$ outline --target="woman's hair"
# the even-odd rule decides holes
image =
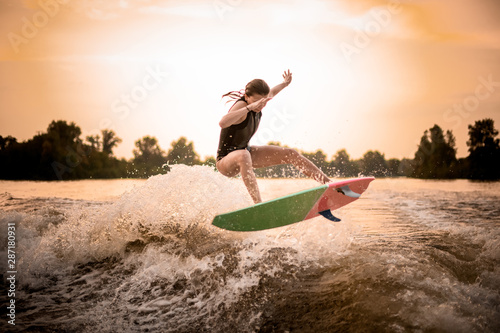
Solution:
[[[229,100],[234,100],[238,99],[242,97],[246,94],[247,96],[251,96],[255,94],[264,95],[269,94],[270,90],[269,86],[264,80],[260,79],[255,79],[246,84],[245,90],[236,91],[232,91],[223,95],[222,94],[222,98],[227,97],[231,99]]]

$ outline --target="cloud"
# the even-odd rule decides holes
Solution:
[[[120,9],[124,9],[129,8],[129,1],[125,0],[109,0],[105,1],[101,0],[77,0],[55,1],[56,6],[65,6],[66,8],[70,8],[76,12],[82,13],[89,18],[95,20],[110,20],[118,17],[117,11]],[[40,8],[40,3],[45,2],[44,0],[21,0],[22,5],[25,9],[36,10]]]
[[[24,7],[24,8],[29,9],[38,9],[38,1],[36,0],[22,0],[21,2]]]
[[[108,21],[116,19],[122,16],[125,12],[134,10],[150,3],[152,0],[67,0],[67,2],[64,6],[92,20],[104,21]],[[33,1],[35,4],[37,0],[23,0],[26,6],[32,5]]]
[[[110,0],[106,1],[96,0],[84,0],[82,1],[73,1],[68,4],[68,7],[72,8],[75,11],[84,15],[93,20],[102,20],[100,21],[112,20],[118,18],[123,10],[131,9],[128,2],[124,0]]]
[[[161,6],[155,5],[144,7],[139,9],[140,12],[150,14],[174,15],[188,18],[201,19],[209,18],[212,19],[216,16],[216,12],[211,3],[204,3],[206,4],[197,5],[191,4],[171,6]]]
[[[216,14],[211,1],[206,1],[192,2],[157,0],[82,0],[78,1],[70,1],[67,6],[76,12],[80,13],[93,20],[106,21],[118,19],[127,15],[140,13],[172,15],[195,18],[213,18]],[[24,0],[28,6],[32,4],[36,0]]]
[[[439,1],[427,1],[405,4],[403,7],[403,14],[406,26],[408,31],[412,31],[415,37],[421,41],[431,41],[452,44],[464,44],[475,47],[484,47],[488,48],[500,45],[500,21],[497,19],[500,14],[500,6],[494,5],[490,0],[480,1],[446,0]]]
[[[438,1],[428,0],[415,1],[411,0],[361,0],[357,1],[339,1],[346,14],[347,18],[337,23],[341,26],[353,30],[366,32],[367,25],[374,20],[373,13],[393,7],[397,8],[396,12],[392,13],[389,24],[385,26],[381,33],[384,37],[421,43],[429,43],[458,44],[473,47],[498,49],[500,45],[500,3],[496,0],[473,1],[461,0],[442,0]]]

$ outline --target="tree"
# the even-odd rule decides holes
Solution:
[[[133,162],[135,168],[134,172],[140,177],[148,177],[155,174],[162,172],[162,166],[166,161],[165,153],[160,147],[156,138],[148,136],[144,136],[144,137],[136,141],[135,145],[137,148],[133,150],[134,157]]]
[[[122,142],[122,139],[116,136],[116,133],[112,130],[105,129],[101,131],[102,135],[102,151],[108,155],[112,155],[112,149],[120,143]]]
[[[86,178],[90,176],[88,165],[88,157],[91,152],[91,148],[83,144],[80,138],[81,130],[74,122],[68,123],[62,120],[52,121],[47,128],[47,133],[34,138],[33,142],[27,142],[31,146],[42,140],[41,156],[38,162],[40,169],[37,173],[42,179],[77,179]]]
[[[331,167],[335,170],[338,176],[343,177],[350,177],[358,175],[360,172],[360,170],[355,162],[351,160],[349,155],[345,149],[342,149],[337,151],[333,158],[332,162],[330,163]]]
[[[57,179],[61,180],[91,178],[109,178],[126,177],[128,163],[125,159],[119,160],[100,150],[101,144],[99,135],[93,135],[87,136],[85,144],[80,138],[81,132],[80,128],[74,123],[59,120],[50,122],[46,133],[38,133],[32,138],[24,142],[18,143],[16,139],[10,136],[5,138],[0,136],[0,179],[9,179],[52,180]],[[119,140],[112,135],[110,142]]]
[[[316,152],[312,153],[303,152],[302,155],[308,159],[318,167],[322,172],[327,173],[331,173],[329,172],[330,167],[329,163],[326,161],[327,157],[325,153],[321,150],[317,150]]]
[[[90,135],[86,137],[87,142],[89,143],[92,148],[93,151],[99,151],[101,146],[100,136],[98,135]]]
[[[399,165],[398,170],[397,176],[405,176],[410,177],[413,173],[413,161],[412,159],[404,158],[400,161]]]
[[[16,144],[17,144],[17,139],[9,135],[10,136],[5,137],[5,138],[0,135],[0,151],[8,149]]]
[[[500,133],[494,127],[494,121],[488,117],[487,119],[476,121],[474,125],[469,125],[469,140],[466,142],[469,147],[469,154],[468,158],[470,171],[469,176],[474,179],[481,179],[488,180],[500,178],[500,140],[494,138]]]
[[[378,177],[382,176],[386,176],[387,172],[387,166],[384,155],[377,151],[367,151],[363,156],[363,157],[360,161],[361,166],[361,170],[364,175],[370,175]]]
[[[204,163],[203,161],[202,165],[213,167],[215,171],[216,169],[216,161],[215,157],[211,156],[207,156],[209,157],[206,157]]]
[[[21,172],[20,166],[23,166],[22,154],[20,154],[19,149],[20,144],[17,141],[17,139],[11,136],[4,137],[0,136],[0,175],[1,179],[17,179],[17,175]]]
[[[182,137],[177,141],[173,141],[171,144],[171,148],[168,153],[167,160],[169,164],[179,164],[192,165],[201,164],[199,156],[195,151],[193,142],[188,142],[186,137]]]
[[[277,141],[270,141],[266,144],[269,145],[271,145],[280,147],[289,148],[287,145],[282,145],[281,142]]]
[[[397,159],[393,158],[394,159],[389,159],[387,162],[387,170],[388,172],[387,176],[398,176],[401,163],[401,161]]]
[[[79,136],[81,135],[81,131],[80,127],[73,122],[72,121],[69,125],[66,121],[61,120],[57,121],[52,121],[49,125],[47,131],[48,137],[58,142],[62,145],[66,145],[64,144],[70,145],[81,142]]]
[[[454,169],[457,161],[456,156],[455,139],[451,131],[447,131],[445,136],[442,129],[438,125],[434,125],[431,129],[425,131],[422,137],[414,159],[414,169],[413,176],[419,178],[450,178],[454,176]]]

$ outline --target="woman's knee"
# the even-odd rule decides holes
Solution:
[[[232,177],[240,172],[238,171],[240,170],[234,170],[234,169],[227,166],[227,165],[220,162],[217,162],[216,165],[217,170],[223,175],[227,177]]]
[[[241,167],[245,165],[252,165],[252,160],[251,155],[249,151],[245,149],[241,149],[232,153],[236,155],[235,156],[234,158],[236,163],[237,164]]]

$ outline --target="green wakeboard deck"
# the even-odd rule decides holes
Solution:
[[[221,228],[234,231],[255,231],[279,227],[298,222],[303,220],[317,200],[318,200],[328,187],[327,184],[319,187],[302,191],[279,198],[264,202],[245,208],[228,213],[217,215],[213,220],[212,224]]]
[[[335,222],[340,220],[331,214],[331,210],[337,209],[358,199],[374,178],[370,177],[361,178],[338,181],[268,201],[256,204],[252,206],[223,214],[217,215],[213,220],[212,224],[223,229],[234,231],[256,231],[274,228],[284,226],[322,215],[326,218]]]

